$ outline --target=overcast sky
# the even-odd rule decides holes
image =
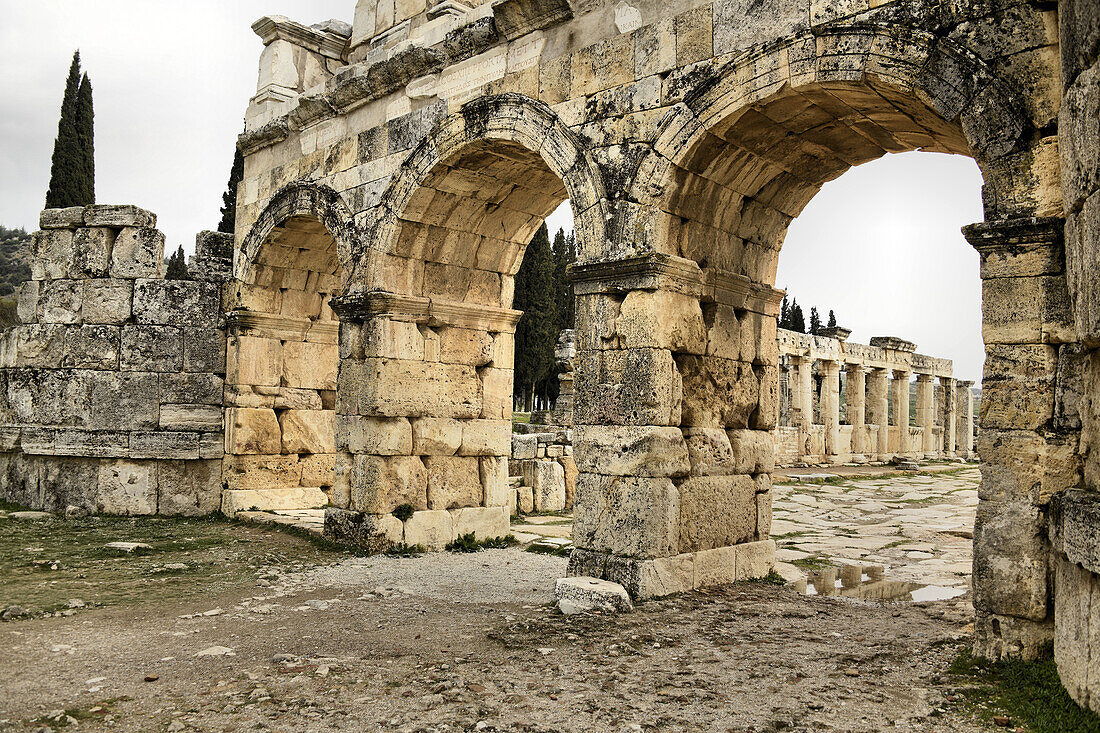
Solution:
[[[264,14],[282,14],[309,25],[331,17],[351,21],[354,0],[192,0],[171,3],[159,0],[0,0],[0,205],[0,224],[35,229],[44,200],[64,81],[74,49],[79,48],[94,88],[96,127],[96,200],[105,203],[134,203],[156,212],[171,249],[181,244],[190,252],[197,231],[215,228],[237,136],[249,98],[255,92],[257,63],[262,45],[249,26]],[[954,156],[915,153],[888,157],[859,167],[826,186],[791,227],[781,258],[777,284],[796,297],[809,317],[809,306],[835,310],[841,324],[853,329],[852,341],[866,342],[873,335],[896,335],[916,342],[921,353],[955,359],[957,377],[978,380],[981,374],[980,293],[977,256],[958,232],[962,225],[981,220],[980,175],[972,160]],[[570,222],[566,212],[550,220],[551,231]]]

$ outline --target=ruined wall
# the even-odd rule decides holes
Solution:
[[[35,242],[32,277],[19,291],[18,314],[21,323],[0,335],[0,467],[5,498],[45,510],[125,514],[205,514],[219,510],[221,494],[222,413],[225,337],[221,324],[221,289],[218,281],[164,281],[164,236],[155,228],[156,216],[135,206],[97,206],[43,211]],[[194,266],[208,278],[224,277],[223,257],[206,247],[217,238],[202,240]]]
[[[1065,266],[1078,344],[1062,346],[1057,357],[1058,391],[1054,424],[1068,430],[1080,429],[1080,447],[1073,446],[1075,459],[1084,461],[1076,486],[1081,488],[1055,497],[1048,527],[1054,545],[1053,564],[1054,619],[1056,631],[1053,645],[1061,679],[1072,697],[1080,703],[1100,712],[1100,567],[1100,65],[1100,5],[1089,0],[1067,0],[1059,4],[1063,97],[1059,120],[1062,177],[1065,199]]]

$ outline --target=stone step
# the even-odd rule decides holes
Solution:
[[[306,487],[289,487],[281,488],[246,490],[228,490],[223,492],[222,501],[222,513],[232,518],[239,512],[255,510],[266,511],[317,509],[325,507],[328,503],[328,498],[322,489]]]

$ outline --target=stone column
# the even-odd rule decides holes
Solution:
[[[909,421],[910,413],[909,404],[911,372],[904,370],[894,370],[893,375],[893,380],[891,396],[893,401],[893,408],[898,436],[897,455],[906,455],[910,452],[909,429]]]
[[[875,445],[869,448],[876,454],[875,459],[886,460],[889,450],[889,372],[884,368],[873,368],[870,373],[868,381],[867,417],[871,424],[877,427],[877,435]]]
[[[943,450],[947,456],[956,456],[957,436],[957,384],[955,379],[951,377],[940,377],[943,399]]]
[[[983,335],[986,347],[979,442],[982,479],[975,525],[973,586],[976,615],[975,653],[986,658],[1037,657],[1052,640],[1054,603],[1049,590],[1054,587],[1060,606],[1078,604],[1074,587],[1063,588],[1051,576],[1049,502],[1053,495],[1081,484],[1081,473],[1075,457],[1078,435],[1068,424],[1063,430],[1055,418],[1062,371],[1059,348],[1072,350],[1076,338],[1065,275],[1064,220],[1032,218],[976,224],[964,228],[964,234],[980,255],[983,286]],[[969,381],[959,383],[960,451],[970,451],[973,412]]]
[[[775,543],[769,539],[771,515],[771,472],[774,467],[774,432],[778,415],[778,351],[776,323],[782,292],[734,279],[708,286],[696,262],[666,255],[652,255],[621,261],[582,263],[570,268],[576,297],[577,387],[573,451],[578,467],[570,574],[600,577],[620,583],[636,598],[649,598],[766,575],[774,565]],[[701,304],[705,298],[712,317],[705,320]]]
[[[823,379],[822,384],[821,407],[822,422],[825,427],[825,455],[832,457],[828,460],[836,460],[841,453],[839,442],[840,429],[839,400],[840,387],[839,380],[839,364],[835,361],[822,361]]]
[[[790,426],[791,418],[790,414],[791,406],[790,375],[790,366],[781,361],[779,369],[779,416],[777,425],[780,427]]]
[[[866,420],[866,369],[861,365],[849,363],[846,367],[846,401],[848,422],[852,427],[852,440],[851,451],[854,459],[861,459],[868,450],[865,424]]]
[[[799,427],[808,431],[814,423],[815,393],[813,375],[814,359],[807,357],[803,357],[798,364],[798,395],[800,414],[800,422]]]
[[[918,374],[916,390],[916,423],[922,430],[922,443],[919,449],[924,458],[934,458],[935,449],[934,444],[934,377],[930,374]]]
[[[960,456],[969,459],[974,458],[974,404],[972,388],[974,381],[958,381],[956,401],[956,449]]]

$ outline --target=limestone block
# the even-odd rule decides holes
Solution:
[[[113,430],[156,429],[159,424],[158,375],[154,373],[142,372],[116,373],[110,372],[94,372],[87,375],[88,402],[96,407],[88,413],[87,428],[94,430]]]
[[[579,425],[611,424],[678,425],[681,421],[682,380],[672,355],[668,350],[650,349],[582,351],[577,352],[575,423]]]
[[[20,322],[25,324],[37,322],[40,286],[40,281],[35,280],[31,280],[22,283],[19,287],[17,301],[17,316]]]
[[[786,0],[765,0],[758,2],[751,0],[716,0],[713,5],[714,54],[730,54],[744,50],[757,43],[761,37],[778,38],[789,38],[808,27],[809,20],[806,3]]]
[[[91,227],[111,227],[115,228],[128,227],[155,227],[157,219],[155,214],[132,205],[114,205],[94,204],[85,207],[83,216],[85,225]]]
[[[336,434],[336,444],[338,449],[357,454],[370,454],[382,456],[395,455],[414,455],[414,432],[409,420],[405,418],[379,418],[354,415],[337,415],[335,424]]]
[[[482,412],[480,382],[474,368],[470,366],[400,360],[368,359],[361,362],[346,360],[340,367],[338,395],[345,407],[344,411],[366,415],[415,417],[426,416],[461,418],[477,418]]]
[[[283,345],[282,360],[282,384],[292,387],[325,390],[337,389],[337,371],[339,364],[337,345],[305,342],[288,342]]]
[[[737,544],[755,539],[757,522],[756,485],[750,475],[692,477],[679,484],[680,507],[678,552],[690,552]]]
[[[230,384],[276,386],[280,384],[282,369],[282,343],[276,339],[240,336],[230,339],[226,361],[226,381]]]
[[[119,366],[120,342],[120,328],[115,326],[85,325],[68,328],[65,333],[64,354],[60,366],[81,369],[108,370],[117,370]]]
[[[674,352],[693,354],[705,354],[707,343],[707,332],[698,298],[665,290],[649,291],[635,290],[627,294],[620,307],[618,317],[615,322],[615,330],[619,340],[619,348],[649,348],[668,349]]]
[[[480,477],[479,458],[473,457],[426,456],[423,461],[427,471],[427,499],[429,509],[453,509],[481,505],[483,498]]]
[[[221,482],[222,465],[220,460],[206,460],[202,461],[157,461],[158,513],[163,515],[186,516],[203,516],[215,513],[220,508],[222,491]]]
[[[184,344],[183,367],[185,372],[209,372],[224,373],[226,366],[226,338],[224,330],[208,327],[186,327],[182,329],[184,337]]]
[[[217,432],[223,429],[223,409],[215,405],[191,404],[163,404],[160,408],[159,427],[166,430],[174,430],[208,432]]]
[[[501,506],[491,507],[473,507],[456,509],[452,511],[453,532],[455,538],[472,532],[478,540],[483,540],[503,537],[509,534],[510,520],[510,513],[507,507]]]
[[[613,477],[583,472],[578,476],[574,515],[574,542],[577,547],[616,555],[641,558],[663,557],[677,553],[680,506],[679,493],[670,479],[654,477]]]
[[[282,451],[282,432],[275,410],[251,408],[227,408],[226,413],[226,453],[237,455],[279,455]]]
[[[133,286],[132,281],[113,279],[90,279],[83,282],[82,318],[85,323],[118,325],[126,323],[131,319]]]
[[[694,566],[696,555],[692,553],[669,556],[645,560],[640,562],[617,558],[610,558],[608,562],[608,579],[629,578],[627,588],[636,600],[645,600],[690,591],[694,588]]]
[[[481,379],[482,407],[480,415],[483,419],[501,419],[510,420],[512,412],[513,382],[513,373],[512,369],[494,368],[482,368],[477,371]]]
[[[44,510],[59,513],[64,512],[69,505],[76,506],[92,512],[96,510],[96,500],[94,495],[97,490],[99,474],[102,461],[79,458],[68,458],[52,457],[48,459],[35,459],[23,462],[23,471],[36,471],[41,499],[38,505]],[[28,483],[34,479],[26,478]]]
[[[760,486],[758,481],[756,499],[756,540],[769,540],[772,520],[772,494],[770,491],[762,492],[759,491]],[[770,477],[767,477],[770,482]]]
[[[383,552],[393,546],[403,542],[403,524],[390,514],[380,515],[372,515],[330,507],[326,509],[323,534],[325,538],[335,542],[356,547],[371,553]]]
[[[360,353],[343,355],[358,358],[389,358],[415,360],[424,359],[424,337],[416,323],[392,320],[385,318],[376,318],[360,325],[356,337]]]
[[[457,455],[464,456],[507,456],[510,452],[512,424],[510,420],[467,420],[462,422],[462,441]]]
[[[366,455],[353,455],[351,459],[351,470],[348,478],[350,490],[350,508],[373,514],[390,513],[399,506],[408,504],[418,511],[428,507],[428,475],[423,461],[417,456],[399,456],[385,457]]]
[[[483,491],[483,504],[488,507],[496,507],[503,506],[511,509],[515,508],[514,492],[511,492],[508,482],[509,470],[507,457],[491,456],[479,458],[479,473]]]
[[[71,275],[74,233],[70,230],[64,229],[53,229],[35,232],[33,236],[33,257],[30,263],[32,280],[50,280],[67,278]]]
[[[722,428],[685,428],[683,432],[690,460],[692,475],[718,475],[736,472],[729,438]]]
[[[327,454],[304,455],[299,457],[299,464],[302,470],[302,476],[301,481],[303,486],[316,487],[329,487],[333,485],[335,469],[336,455],[331,453]]]
[[[223,403],[224,381],[219,375],[204,373],[163,374],[159,375],[160,400],[162,404],[194,404],[211,405],[220,407]]]
[[[122,328],[120,368],[124,371],[180,372],[182,368],[183,344],[181,329],[167,326],[127,325]]]
[[[218,320],[220,304],[220,288],[218,284],[191,280],[160,280],[138,279],[134,282],[133,301],[133,313],[135,322],[140,324],[182,326],[215,326]]]
[[[282,452],[287,453],[311,454],[318,453],[333,453],[335,449],[335,415],[334,411],[318,410],[287,410],[278,412],[278,418],[282,433]]]
[[[1028,502],[1010,501],[984,501],[979,503],[974,530],[974,565],[973,580],[975,609],[1037,621],[1045,620],[1048,610],[1048,576],[1047,561],[1048,547],[1045,524],[1041,511]]]
[[[687,445],[680,429],[671,427],[635,426],[593,426],[577,425],[574,434],[575,457],[579,471],[622,476],[687,476],[691,468]]]
[[[298,456],[266,455],[227,455],[223,462],[223,481],[228,490],[253,490],[280,487],[295,487],[301,484],[301,469]]]
[[[319,391],[286,387],[282,387],[274,398],[274,408],[279,409],[300,409],[309,410],[324,409]]]
[[[760,385],[751,365],[734,360],[708,356],[677,355],[676,362],[683,379],[683,404],[682,423],[694,427],[709,427],[742,428],[749,426],[751,417],[758,407],[760,395]]]
[[[416,511],[411,518],[404,523],[404,542],[410,546],[419,545],[431,550],[441,550],[455,538],[452,513],[444,510]]]
[[[420,417],[412,420],[412,446],[411,453],[415,455],[438,455],[445,456],[454,455],[462,444],[463,426],[463,421],[447,418]]]
[[[562,466],[564,475],[565,487],[565,509],[569,510],[573,508],[575,501],[576,484],[579,473],[579,470],[572,456],[568,454],[558,458],[558,463]]]
[[[133,431],[130,436],[130,455],[134,458],[165,459],[177,459],[190,460],[214,456],[209,454],[205,456],[203,434],[194,432],[142,431]],[[219,444],[221,435],[215,435],[218,439]]]
[[[95,503],[97,513],[121,515],[148,515],[157,513],[157,484],[156,463],[152,461],[105,461],[100,464]]]
[[[775,467],[775,456],[774,439],[771,433],[760,430],[731,430],[727,431],[730,442],[735,473],[752,474],[771,473]]]
[[[1070,309],[1068,290],[1065,278],[1061,276],[997,278],[983,281],[983,337],[986,343],[1019,344],[1044,342],[1044,333],[1062,333],[1073,320]]]
[[[1100,630],[1100,611],[1095,610],[1100,593],[1100,586],[1096,575],[1060,556],[1055,562],[1055,624],[1054,654],[1061,680],[1069,695],[1081,704],[1094,709],[1100,706],[1100,690],[1095,689],[1096,674],[1100,674],[1100,659],[1093,651],[1093,642]]]
[[[74,278],[101,278],[107,276],[110,264],[110,255],[115,236],[112,229],[101,227],[89,227],[76,230],[73,237],[73,259],[71,273]]]
[[[227,516],[232,517],[243,511],[270,511],[312,509],[324,508],[328,502],[326,494],[319,488],[294,486],[295,487],[251,489],[247,490],[227,490],[222,493],[221,512]]]
[[[144,227],[125,227],[117,234],[111,254],[110,277],[123,279],[158,278],[163,275],[164,234],[155,229]]]
[[[555,597],[560,611],[566,615],[595,611],[602,613],[628,612],[633,610],[633,605],[625,588],[618,584],[587,576],[558,578],[555,588]]]
[[[46,209],[41,211],[39,221],[39,229],[76,229],[83,225],[84,219],[84,206],[53,209]]]
[[[694,553],[693,562],[693,585],[695,589],[728,585],[740,580],[738,572],[737,561],[738,557],[737,548],[730,546],[724,546]]]
[[[775,569],[775,563],[776,543],[772,540],[762,540],[760,541],[743,543],[734,546],[736,557],[738,580],[756,579],[765,577]]]
[[[10,366],[52,368],[60,364],[63,353],[64,338],[67,330],[65,326],[56,324],[30,324],[14,327],[1,336],[5,341],[5,364]]]
[[[517,507],[520,514],[529,514],[535,511],[533,487],[521,485],[517,487]]]
[[[83,292],[82,282],[78,280],[54,280],[43,282],[39,287],[39,297],[38,322],[45,324],[76,324],[81,322],[81,315]]]
[[[546,512],[561,511],[565,508],[565,480],[564,471],[561,465],[554,460],[526,460],[516,462],[519,475],[523,477],[524,484],[531,488],[534,511]]]
[[[442,328],[437,330],[439,337],[439,361],[450,363],[463,364],[479,367],[488,365],[491,361],[493,340],[489,333],[479,330],[460,328]]]
[[[512,451],[511,456],[515,459],[532,459],[536,457],[538,442],[537,435],[512,434]]]

